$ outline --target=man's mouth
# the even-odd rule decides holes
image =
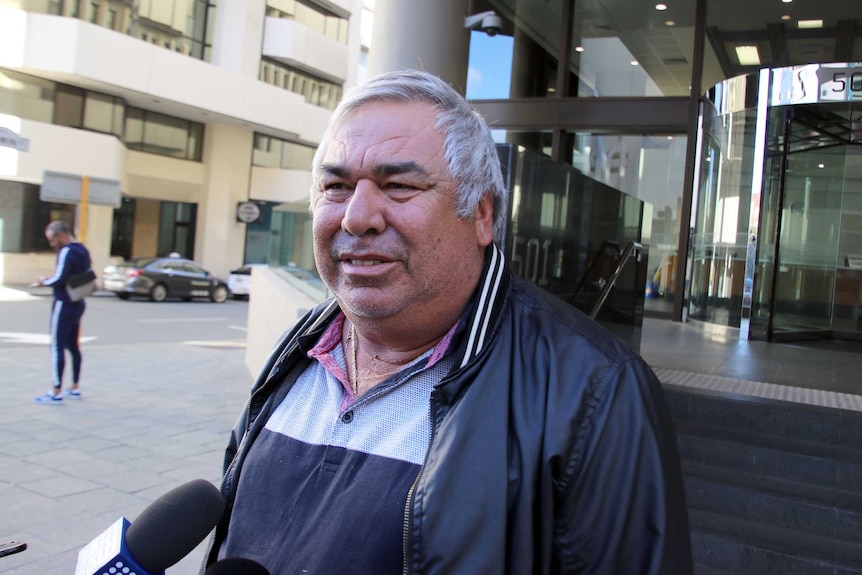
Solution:
[[[375,260],[377,259],[370,260],[350,259],[349,261],[352,265],[361,266],[371,266],[383,263],[383,260]]]

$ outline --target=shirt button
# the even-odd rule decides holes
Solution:
[[[344,413],[341,418],[342,422],[348,424],[352,422],[354,415],[353,416],[353,411],[349,411],[345,413]]]

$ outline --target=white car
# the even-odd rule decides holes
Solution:
[[[250,263],[231,271],[228,276],[227,281],[228,287],[234,299],[248,299],[251,287],[251,271],[253,267],[267,267],[269,264],[259,263]]]

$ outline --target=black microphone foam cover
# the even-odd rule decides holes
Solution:
[[[270,572],[264,567],[255,561],[249,559],[237,557],[233,557],[220,560],[212,565],[205,571],[204,575],[270,575]]]
[[[181,485],[164,494],[145,508],[132,523],[126,534],[126,543],[130,552],[141,567],[151,572],[162,572],[179,561],[193,550],[209,534],[223,514],[225,505],[221,492],[211,483],[202,479],[196,479]]]

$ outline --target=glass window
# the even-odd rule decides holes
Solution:
[[[289,266],[313,271],[316,269],[313,256],[312,241],[312,224],[307,201],[300,201],[293,203],[285,203],[261,202],[262,214],[260,220],[246,226],[245,262],[266,263],[275,266]]]
[[[209,51],[212,41],[212,21],[214,17],[215,7],[209,0],[141,0],[136,2],[131,0],[93,0],[86,2],[79,0],[19,0],[16,4],[24,10],[30,12],[54,14],[87,20],[93,24],[133,36],[162,47],[199,58]]]
[[[136,108],[128,108],[126,112],[124,137],[126,145],[129,149],[143,150],[144,133],[144,111]]]
[[[574,2],[573,35],[569,42],[568,92],[564,96],[605,97],[683,96],[689,94],[693,45],[695,0],[683,0],[673,3],[603,2],[599,0],[579,0]],[[473,88],[481,91],[470,99],[485,99],[507,97],[543,97],[556,95],[557,66],[560,41],[560,11],[538,3],[518,3],[513,19],[503,18],[503,32],[492,38],[480,31],[471,33],[470,62],[470,79],[482,85]],[[488,5],[501,14],[511,14],[511,7],[497,5],[504,3],[491,1]],[[737,11],[722,9],[724,13],[735,17]]]
[[[204,125],[200,123],[189,122],[188,133],[187,160],[188,159],[200,161],[202,157]]]
[[[196,204],[192,204],[163,201],[160,205],[160,212],[158,250],[158,254],[163,257],[175,251],[188,259],[194,258],[194,239],[196,219]]]
[[[315,147],[290,142],[255,133],[253,157],[252,163],[256,166],[296,170],[310,170],[312,159],[316,149]]]
[[[76,209],[75,205],[41,201],[39,195],[39,185],[0,180],[0,223],[5,224],[0,227],[0,252],[13,253],[43,252],[52,250],[44,235],[44,229],[51,221],[58,220],[66,221],[74,230]]]
[[[819,0],[815,3],[793,2],[779,2],[772,0],[752,0],[745,4],[746,9],[730,9],[722,2],[713,0],[707,3],[706,42],[702,85],[705,90],[723,80],[755,72],[761,69],[813,63],[857,61],[862,54],[862,30],[858,23],[862,16],[862,3],[839,0]]]
[[[31,120],[49,123],[53,122],[54,115],[55,83],[7,70],[0,69],[0,110],[8,114]]]
[[[312,147],[288,142],[283,142],[283,150],[281,162],[282,169],[303,170],[310,170],[313,157],[316,149]]]
[[[79,128],[83,127],[83,114],[85,91],[71,86],[58,85],[56,93],[55,115],[53,123],[65,126]]]
[[[278,139],[259,134],[255,134],[254,139],[254,146],[252,164],[256,166],[272,168],[279,168],[280,164],[282,141]]]
[[[84,116],[83,127],[91,130],[108,133],[122,133],[121,125],[115,125],[114,122],[116,118],[116,107],[121,107],[121,103],[114,97],[92,92],[87,92],[84,107]]]
[[[272,17],[292,19],[303,26],[343,44],[347,43],[348,20],[332,13],[314,4],[308,4],[294,0],[267,0],[266,15]]]
[[[494,10],[501,18],[502,30],[491,38],[479,28],[471,32],[468,62],[468,78],[467,97],[471,99],[528,98],[555,97],[556,73],[560,40],[561,3],[519,3],[510,7],[506,1],[488,1],[488,8]]]
[[[342,86],[291,68],[273,60],[261,59],[258,79],[266,83],[287,89],[303,96],[308,103],[328,109],[334,109],[342,93]]]
[[[573,20],[573,36],[570,49],[573,95],[580,97],[620,97],[687,96],[690,92],[694,30],[695,0],[678,0],[672,3],[638,2],[624,2],[610,3],[599,0],[579,0],[575,5]],[[738,19],[740,11],[721,8],[728,14]],[[709,2],[720,7],[718,2]]]
[[[503,162],[503,172],[512,189],[505,252],[514,273],[560,297],[587,313],[592,313],[603,296],[602,292],[614,276],[618,263],[625,263],[596,319],[607,325],[614,324],[614,333],[637,348],[637,319],[643,308],[643,259],[637,261],[627,258],[640,239],[644,203],[585,175],[573,168],[519,147],[502,145],[497,148]]]
[[[128,108],[126,115],[126,126],[124,140],[128,148],[156,154],[197,161],[201,160],[202,155],[203,125],[178,118],[134,108]]]
[[[179,158],[185,158],[187,149],[187,121],[151,112],[147,114],[147,124],[145,132],[145,144],[149,149],[158,150],[163,155],[171,156]]]
[[[756,161],[755,146],[757,127],[757,108],[744,108],[752,93],[757,94],[757,84],[748,82],[742,77],[731,81],[711,92],[708,103],[704,103],[704,116],[699,164],[699,180],[696,184],[696,204],[693,208],[697,215],[692,238],[691,290],[689,309],[689,317],[737,328],[741,326],[744,282],[749,244],[748,235],[751,225],[752,187],[755,182],[755,167],[763,161]]]

